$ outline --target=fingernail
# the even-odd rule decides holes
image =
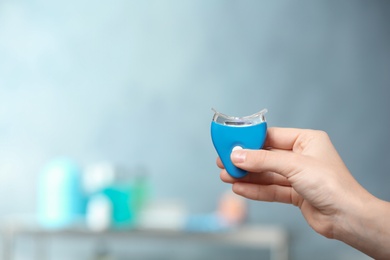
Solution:
[[[236,163],[241,163],[245,161],[246,157],[246,152],[241,150],[236,150],[238,151],[233,151],[231,155],[231,160]]]

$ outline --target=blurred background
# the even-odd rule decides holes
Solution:
[[[220,199],[231,187],[219,180],[219,169],[215,166],[216,153],[211,143],[210,128],[213,107],[226,114],[240,116],[249,115],[267,107],[266,117],[270,126],[322,129],[327,131],[346,164],[359,182],[372,193],[382,199],[389,200],[390,134],[390,3],[386,1],[237,1],[49,1],[1,0],[0,8],[0,217],[35,215],[58,202],[44,200],[45,194],[50,194],[50,186],[55,193],[66,180],[72,185],[82,183],[96,190],[104,184],[128,184],[133,190],[135,181],[140,175],[147,183],[148,200],[161,206],[160,201],[188,215],[211,214],[217,209]],[[298,209],[290,205],[246,201],[246,223],[279,226],[289,233],[290,259],[368,259],[364,255],[340,242],[327,239],[317,234],[307,225]],[[196,259],[195,252],[208,251],[200,259],[216,259],[220,256],[253,259],[267,259],[267,254],[229,248],[205,249],[190,243],[182,248],[181,259]],[[69,240],[55,244],[50,253],[60,252],[56,259],[93,259],[90,241],[79,239],[76,244]],[[153,259],[173,259],[173,255],[164,258],[160,251],[170,246],[175,252],[176,246],[153,240],[146,242],[148,254],[156,253]],[[120,250],[122,259],[131,254],[136,240],[113,242],[113,251]],[[61,170],[72,174],[50,181],[46,175]],[[22,244],[18,253],[19,259],[32,259]],[[106,198],[112,195],[106,190]]]

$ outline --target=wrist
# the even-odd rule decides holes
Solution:
[[[360,199],[351,202],[340,215],[338,221],[339,225],[335,229],[334,238],[344,242],[368,255],[377,259],[390,259],[390,250],[388,246],[390,243],[390,224],[388,220],[390,217],[390,203],[379,199],[370,194],[366,194],[358,197]]]

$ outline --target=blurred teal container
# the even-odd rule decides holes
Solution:
[[[47,164],[43,169],[39,177],[38,190],[38,220],[39,224],[46,228],[62,228],[67,227],[73,224],[82,218],[85,213],[85,197],[83,193],[81,171],[76,163],[69,159],[56,159]]]
[[[124,185],[113,185],[104,189],[102,192],[112,203],[112,228],[128,228],[134,225],[135,210],[133,200],[133,190],[131,186],[123,184]]]

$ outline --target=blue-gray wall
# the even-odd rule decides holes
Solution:
[[[270,125],[322,129],[328,132],[346,163],[360,183],[376,196],[389,200],[390,134],[390,5],[388,1],[128,1],[14,1],[2,0],[0,7],[0,214],[35,212],[36,177],[43,164],[57,155],[66,155],[76,159],[83,165],[102,160],[108,160],[123,166],[145,165],[150,173],[155,196],[161,198],[179,197],[185,201],[190,212],[208,212],[213,210],[219,195],[230,187],[219,180],[219,171],[215,164],[216,154],[211,144],[209,129],[213,107],[227,114],[247,115],[268,107],[267,119]],[[306,225],[298,209],[288,205],[250,202],[250,222],[281,224],[291,231],[293,259],[347,259],[362,255],[339,242],[320,237]]]

